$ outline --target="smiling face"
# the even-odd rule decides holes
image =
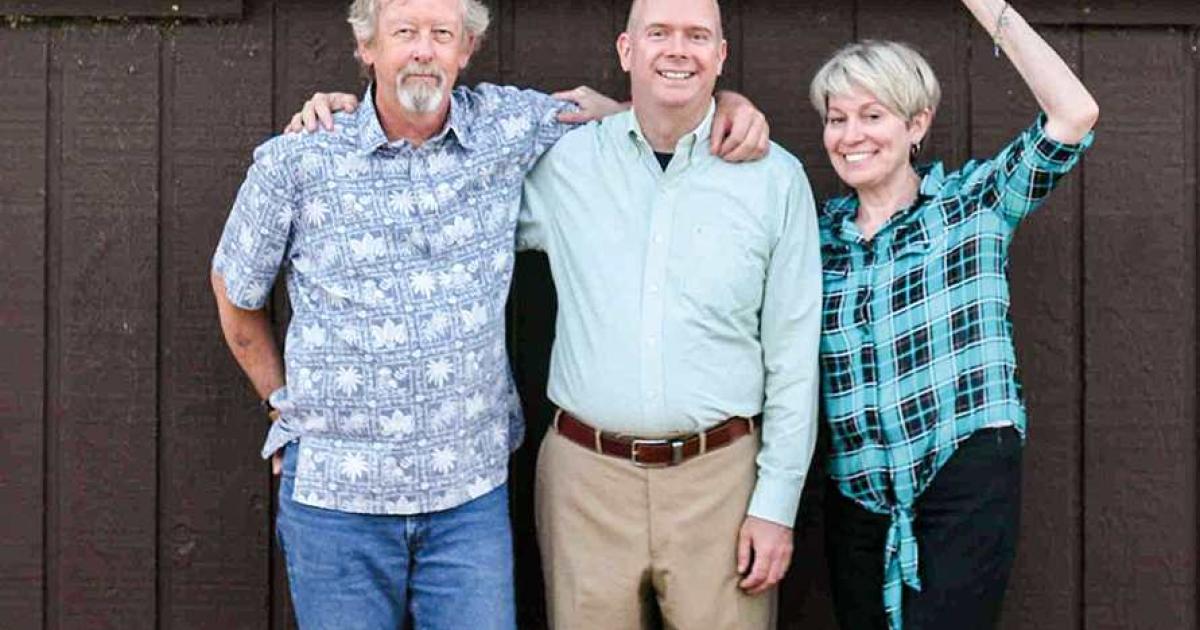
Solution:
[[[931,119],[931,112],[924,110],[908,120],[884,106],[870,93],[860,88],[845,94],[828,96],[824,131],[824,146],[835,171],[845,183],[859,191],[881,188],[903,177],[911,168],[910,149],[926,135]]]
[[[713,0],[638,0],[632,7],[627,30],[618,37],[617,45],[622,67],[631,77],[631,93],[635,105],[675,108],[706,105],[711,96],[726,57],[726,41],[722,38],[719,9]]]
[[[394,103],[410,113],[429,114],[438,112],[448,105],[448,96],[454,85],[459,72],[469,61],[475,40],[464,31],[462,0],[384,0],[380,5],[375,36],[368,42],[358,41],[358,53],[363,62],[373,66],[377,88],[376,93],[383,105]]]

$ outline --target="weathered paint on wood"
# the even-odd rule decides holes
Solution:
[[[0,503],[21,517],[0,519],[0,618],[17,627],[41,627],[43,619],[42,595],[45,581],[43,566],[44,462],[45,309],[46,175],[48,33],[43,27],[4,34],[0,39],[0,83],[6,87],[0,94],[0,205],[0,269],[4,269],[6,278],[0,308],[0,347],[8,358],[0,365],[0,485]]]
[[[1081,199],[1083,178],[1081,169],[1067,176],[1045,205],[1027,219],[1019,229],[1010,250],[1010,278],[1012,286],[1012,313],[1022,381],[1031,385],[1026,389],[1029,424],[1023,474],[1023,527],[1011,592],[1005,603],[1004,626],[1010,628],[1078,628],[1081,594],[1076,578],[1081,567],[1079,458],[1082,449],[1080,407],[1082,396],[1080,347],[1081,251]],[[990,157],[1032,123],[1038,106],[1009,62],[994,57],[991,40],[976,28],[971,58],[971,96],[972,146],[977,157]],[[1078,72],[1080,64],[1079,29],[1045,30],[1046,38]]]
[[[61,171],[56,192],[58,277],[56,334],[58,341],[57,401],[50,419],[56,426],[51,473],[56,482],[49,497],[55,566],[47,604],[53,612],[51,628],[94,627],[151,628],[156,622],[157,379],[158,183],[159,32],[154,28],[107,26],[65,30],[55,35],[54,68],[58,93],[55,125],[61,125]]]
[[[1194,172],[1195,66],[1185,53],[1186,38],[1169,30],[1116,29],[1084,32],[1084,52],[1086,80],[1110,114],[1104,122],[1103,135],[1086,163],[1084,203],[1085,448],[1084,455],[1085,627],[1099,630],[1122,628],[1194,628],[1196,623],[1196,559],[1195,220]]]
[[[971,68],[962,61],[968,58],[970,36],[979,30],[965,11],[947,11],[945,3],[938,0],[913,0],[905,4],[906,20],[896,21],[896,4],[888,0],[860,0],[857,9],[857,38],[862,39],[890,39],[913,44],[933,67],[942,91],[942,99],[935,116],[932,129],[923,145],[922,159],[934,158],[945,161],[949,165],[958,165],[964,161],[970,148],[969,122],[970,118],[970,97],[973,93],[968,74]],[[820,160],[827,161],[822,153]]]
[[[1057,2],[1046,2],[1042,0],[1020,0],[1012,3],[1032,22],[1046,24],[1095,25],[1112,26],[1155,26],[1172,25],[1179,26],[1200,24],[1200,12],[1194,3],[1171,0],[1065,0]]]
[[[254,147],[270,134],[273,60],[270,5],[258,5],[240,23],[215,26],[185,25],[171,32],[163,50],[163,103],[161,283],[161,407],[159,527],[159,592],[162,628],[264,628],[270,619],[271,482],[267,466],[256,454],[267,421],[252,403],[247,382],[225,348],[214,314],[208,271],[214,244],[219,237],[227,210],[244,176]]]
[[[547,259],[541,254],[528,253],[518,256],[509,308],[510,348],[527,421],[524,444],[510,467],[511,501],[519,603],[518,626],[534,628],[546,627],[540,561],[533,520],[533,492],[536,454],[554,410],[546,397],[545,388],[556,307]],[[499,25],[500,82],[554,91],[587,84],[611,94],[625,95],[627,91],[613,44],[621,17],[615,1],[574,4],[540,0],[534,2],[502,3]]]
[[[272,96],[273,128],[264,136],[263,140],[279,132],[291,117],[314,92],[336,90],[361,94],[360,67],[354,56],[355,42],[346,19],[348,3],[319,0],[263,0],[258,4],[274,6],[273,38],[274,46],[274,70]],[[272,544],[271,576],[272,628],[295,628],[283,560],[277,546]],[[290,311],[283,287],[278,285],[273,303],[273,315],[281,332],[290,318]],[[277,499],[277,485],[272,490],[272,507]],[[254,443],[259,445],[263,434]]]
[[[825,157],[819,116],[809,103],[808,82],[826,58],[842,45],[854,39],[856,31],[855,6],[851,3],[797,3],[786,0],[767,0],[755,2],[744,2],[741,10],[742,30],[745,36],[740,48],[742,52],[742,84],[744,91],[768,116],[774,140],[801,158],[818,197],[834,194],[838,189],[837,180]]]
[[[57,0],[37,2],[25,0],[0,0],[0,15],[46,16],[53,17],[173,17],[196,18],[236,18],[242,15],[242,0]]]
[[[271,547],[272,487],[256,454],[264,428],[247,385],[223,346],[206,286],[209,256],[254,145],[271,136],[314,90],[360,90],[344,2],[250,0],[239,19],[209,22],[142,19],[96,27],[87,20],[47,21],[0,32],[0,76],[9,88],[1,98],[0,261],[6,269],[0,350],[22,359],[0,368],[0,501],[27,514],[46,516],[0,523],[0,625],[22,627],[293,628],[280,556]],[[1197,56],[1192,1],[1018,3],[1041,29],[1095,89],[1104,110],[1097,146],[1048,203],[1021,228],[1012,246],[1013,317],[1030,411],[1022,543],[1004,614],[1004,628],[1196,628],[1196,296]],[[987,156],[1033,119],[1034,105],[1009,63],[991,57],[990,40],[960,9],[932,0],[907,2],[902,15],[884,0],[810,4],[767,0],[723,2],[730,55],[722,85],[742,90],[770,115],[774,139],[803,159],[820,199],[840,188],[821,147],[819,122],[807,99],[808,79],[829,53],[856,36],[906,39],[930,57],[946,91],[925,155],[958,166],[968,155]],[[586,83],[623,99],[628,89],[613,48],[628,2],[577,3],[489,0],[494,24],[464,77],[555,90]],[[510,350],[530,423],[526,443],[513,460],[511,479],[520,628],[545,628],[532,515],[533,462],[552,410],[544,390],[556,306],[546,260],[538,254],[520,255],[509,312]],[[822,547],[822,472],[816,468],[801,511],[794,568],[781,589],[780,628],[833,629]],[[286,300],[279,299],[276,315],[286,322]]]

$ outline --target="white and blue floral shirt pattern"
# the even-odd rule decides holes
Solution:
[[[523,179],[539,156],[568,129],[555,118],[562,104],[539,92],[484,84],[454,89],[448,121],[442,132],[416,148],[406,141],[388,142],[378,120],[369,88],[357,113],[336,115],[336,132],[279,136],[258,147],[218,245],[212,266],[224,279],[230,301],[244,309],[260,309],[267,303],[278,272],[283,271],[293,311],[285,347],[286,387],[271,396],[283,418],[272,426],[261,454],[266,457],[291,440],[299,440],[294,500],[307,505],[355,513],[416,514],[452,508],[491,491],[506,480],[508,456],[523,438],[523,419],[506,355],[504,312],[514,261],[514,236]]]

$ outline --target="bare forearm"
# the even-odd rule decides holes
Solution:
[[[1005,0],[962,0],[984,29],[1000,46],[1024,80],[1047,116],[1047,134],[1056,140],[1073,143],[1081,140],[1094,125],[1098,115],[1098,105],[1087,89],[1066,63],[1012,6],[1006,6]]]
[[[213,274],[212,279],[214,294],[217,302],[222,330],[227,344],[239,365],[251,381],[261,399],[285,384],[283,363],[266,310],[247,310],[239,308],[229,301],[225,291],[224,281],[219,274]]]

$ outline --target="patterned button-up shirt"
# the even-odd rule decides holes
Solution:
[[[279,271],[283,270],[293,311],[286,342],[286,388],[271,396],[283,419],[272,426],[262,452],[265,458],[288,441],[300,440],[294,499],[306,505],[357,513],[409,514],[448,509],[488,492],[505,482],[508,455],[522,440],[523,420],[506,356],[504,313],[514,259],[514,238],[523,178],[539,156],[569,128],[555,120],[562,104],[541,93],[487,85],[454,89],[446,128],[418,148],[405,141],[388,142],[378,120],[370,89],[355,114],[338,114],[336,133],[280,136],[260,146],[228,220],[212,265],[225,281],[229,300],[243,309],[263,308]]]
[[[820,219],[825,290],[821,350],[823,405],[833,441],[829,469],[841,492],[873,512],[892,516],[885,550],[884,603],[893,629],[901,628],[902,584],[920,589],[916,541],[912,530],[914,502],[958,445],[979,428],[1008,423],[1024,437],[1025,415],[1012,340],[1007,279],[1007,251],[1018,222],[1037,208],[1092,141],[1091,135],[1078,145],[1065,145],[1046,136],[1043,116],[991,160],[969,162],[959,171],[946,175],[940,163],[924,169],[917,202],[892,218],[868,241],[854,223],[859,204],[855,195],[829,200]]]

